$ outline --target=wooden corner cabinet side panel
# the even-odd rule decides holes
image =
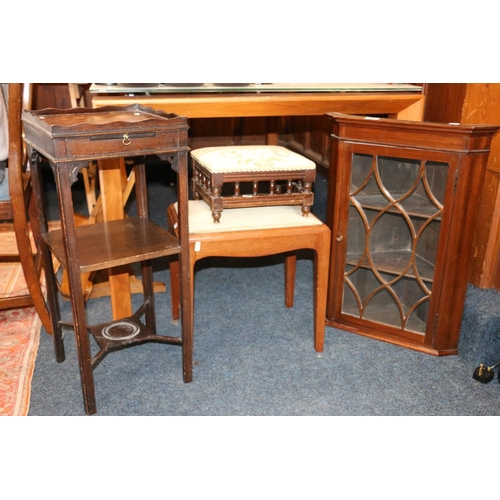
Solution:
[[[329,113],[331,145],[330,184],[328,206],[328,222],[332,230],[332,244],[327,321],[328,325],[435,355],[457,354],[479,195],[483,183],[491,141],[500,126],[476,125],[457,125],[384,119]]]

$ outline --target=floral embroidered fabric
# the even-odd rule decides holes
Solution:
[[[245,172],[282,171],[307,170],[312,170],[316,168],[315,163],[307,158],[291,151],[284,147],[279,146],[259,145],[255,146],[230,146],[201,148],[192,151],[191,154],[199,163],[209,171],[214,173]]]

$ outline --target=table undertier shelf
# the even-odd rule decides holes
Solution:
[[[165,230],[147,219],[132,217],[127,219],[99,223],[77,227],[77,241],[80,260],[79,264],[81,272],[89,272],[180,253],[180,242]],[[46,243],[62,265],[67,268],[66,258],[63,243],[63,235],[61,230],[55,230],[44,236]]]

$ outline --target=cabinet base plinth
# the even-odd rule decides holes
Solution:
[[[425,344],[388,334],[372,331],[374,330],[365,330],[327,319],[325,324],[330,327],[340,329],[355,334],[363,336],[388,343],[420,352],[436,356],[449,356],[458,354],[458,348],[437,349]]]

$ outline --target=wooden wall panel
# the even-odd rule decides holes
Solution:
[[[53,83],[49,84],[33,84],[33,101],[32,103],[33,109],[56,108],[70,108],[71,106],[70,96],[67,84],[60,84]]]
[[[329,165],[330,147],[328,136],[328,119],[324,116],[300,116],[296,117],[288,117],[284,118],[279,138],[280,142],[290,147],[296,151],[302,153],[310,158],[320,165],[327,169]]]
[[[223,118],[217,119],[201,118],[199,119],[192,119],[188,121],[190,127],[189,134],[191,148],[228,145],[249,144],[266,144],[266,118]]]
[[[56,108],[64,109],[72,107],[72,102],[69,88],[67,83],[35,83],[33,86],[33,100],[32,105],[33,109]],[[81,104],[91,108],[91,96],[88,90],[91,84],[73,84],[74,92],[83,99]]]
[[[441,123],[458,122],[462,121],[462,113],[463,105],[467,88],[467,84],[428,84],[426,90],[426,97],[424,119],[426,121]]]

